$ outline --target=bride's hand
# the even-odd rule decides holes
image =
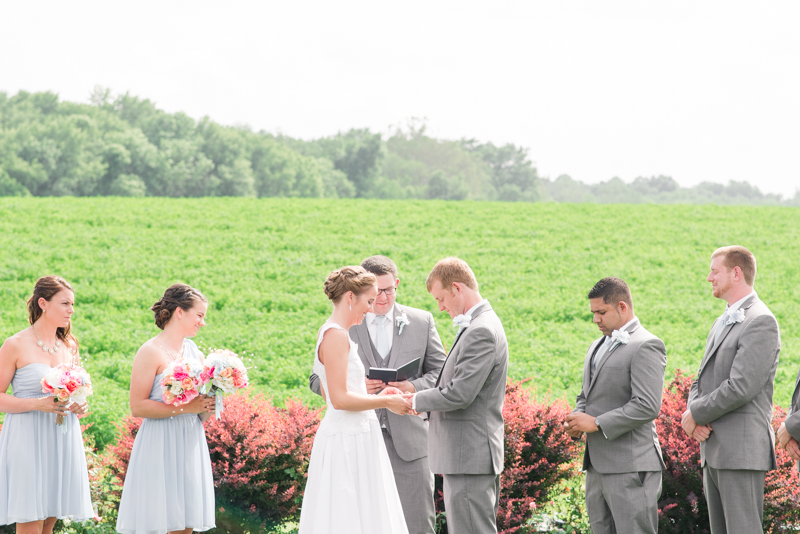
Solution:
[[[390,394],[385,396],[386,408],[399,415],[404,415],[408,413],[411,409],[411,405],[409,400],[403,398],[401,395],[395,394],[394,395]]]
[[[404,393],[396,387],[386,387],[377,394],[378,395],[400,395]]]

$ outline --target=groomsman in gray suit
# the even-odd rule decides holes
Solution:
[[[399,281],[397,266],[386,256],[373,256],[363,261],[361,266],[377,276],[379,292],[373,305],[374,313],[368,313],[364,321],[349,330],[350,337],[358,344],[358,353],[365,368],[374,367],[398,368],[415,359],[420,358],[419,370],[406,381],[388,383],[409,394],[433,387],[445,360],[445,353],[432,316],[429,312],[397,304],[396,297]],[[389,455],[409,534],[433,534],[435,530],[434,479],[428,463],[428,423],[419,417],[398,415],[386,409],[376,410],[383,432],[384,441]],[[379,380],[366,379],[368,393],[375,394],[387,385]],[[320,395],[320,388],[318,376],[312,373],[309,384],[313,391]]]
[[[741,533],[762,533],[764,483],[766,471],[777,468],[774,447],[774,434],[771,426],[774,382],[780,349],[780,337],[777,321],[765,304],[759,299],[753,288],[756,272],[756,259],[750,251],[740,245],[718,248],[711,256],[711,266],[707,281],[711,283],[714,296],[727,302],[727,309],[715,322],[708,336],[704,356],[689,395],[687,410],[682,417],[682,425],[687,435],[699,441],[705,494],[708,506],[712,534]]]
[[[567,416],[565,425],[572,438],[578,438],[586,432],[586,445],[583,468],[586,472],[586,505],[593,534],[640,533],[657,534],[658,507],[664,463],[654,421],[660,412],[666,364],[665,343],[644,328],[634,313],[631,293],[627,284],[619,278],[609,277],[599,281],[588,294],[593,319],[603,335],[591,344],[585,358],[582,387],[572,414]]]
[[[458,258],[446,258],[436,264],[427,279],[427,289],[438,302],[440,311],[446,311],[459,329],[435,387],[416,393],[411,401],[415,412],[430,412],[429,451],[430,465],[433,472],[443,474],[445,507],[448,532],[452,534],[479,534],[496,533],[496,520],[500,490],[500,474],[503,469],[504,423],[502,413],[509,355],[505,333],[501,322],[489,303],[481,297],[475,276],[467,264]]]

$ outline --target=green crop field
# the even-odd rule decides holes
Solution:
[[[83,358],[96,383],[90,420],[101,445],[113,438],[113,423],[128,413],[127,394],[132,359],[139,345],[157,332],[149,308],[167,286],[179,280],[200,288],[210,300],[208,326],[196,337],[201,347],[223,347],[254,354],[251,373],[253,387],[281,401],[290,395],[319,406],[320,402],[307,389],[317,329],[331,311],[321,285],[328,271],[378,253],[393,257],[401,272],[400,302],[434,312],[443,341],[449,346],[455,333],[446,314],[440,313],[423,285],[428,272],[439,258],[455,254],[470,263],[478,278],[483,296],[490,300],[505,325],[511,352],[510,377],[531,378],[540,395],[565,396],[571,403],[578,391],[586,347],[599,334],[592,323],[585,294],[599,278],[611,275],[623,277],[632,287],[636,313],[646,327],[667,343],[669,377],[676,368],[696,372],[711,323],[724,310],[724,303],[712,297],[705,278],[713,249],[724,244],[742,244],[754,251],[759,267],[756,289],[778,318],[782,334],[782,353],[776,381],[776,403],[787,407],[800,361],[800,210],[795,208],[406,201],[283,199],[233,199],[1,198],[0,203],[0,336],[4,338],[27,326],[25,302],[37,277],[59,273],[73,284],[77,295],[74,328],[81,342]]]

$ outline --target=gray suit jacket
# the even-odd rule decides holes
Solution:
[[[417,412],[430,412],[429,447],[429,464],[432,472],[440,474],[500,474],[503,469],[504,425],[502,410],[504,400],[509,354],[505,333],[499,318],[487,302],[473,309],[471,324],[460,332],[454,342],[435,388],[419,392],[415,398]]]
[[[397,368],[415,359],[420,357],[420,371],[409,379],[417,391],[428,389],[434,386],[446,356],[432,316],[429,312],[394,303],[395,322],[393,332],[392,347],[387,367]],[[411,461],[428,455],[428,423],[417,416],[401,416],[385,409],[375,410],[379,418],[387,427],[398,455],[405,461]],[[368,329],[365,321],[349,329],[349,336],[358,344],[358,353],[366,369],[379,366],[371,349]],[[309,380],[310,389],[320,395],[319,377],[312,373]],[[396,318],[405,313],[409,321],[400,335]]]
[[[618,344],[604,355],[594,372],[590,373],[593,355],[605,336],[595,341],[590,347],[585,360],[582,388],[573,411],[586,413],[596,417],[601,431],[586,434],[586,449],[583,466],[584,471],[590,466],[600,473],[620,473],[650,471],[660,471],[665,468],[654,421],[661,409],[666,362],[666,352],[664,344],[661,340],[647,331],[637,320],[627,327],[626,331],[631,334],[628,344]]]
[[[701,443],[701,463],[717,469],[748,470],[768,470],[777,468],[774,447],[774,432],[772,426],[774,380],[780,351],[780,337],[777,321],[765,304],[754,295],[743,303],[740,309],[746,310],[744,321],[726,326],[722,332],[718,342],[714,343],[716,320],[707,339],[706,350],[696,379],[692,385],[687,406],[698,424],[711,424],[713,431],[707,441]]]

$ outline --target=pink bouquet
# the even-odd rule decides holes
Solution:
[[[205,358],[203,377],[206,382],[210,382],[210,387],[208,394],[216,397],[216,416],[218,420],[224,410],[222,394],[231,394],[237,389],[242,389],[248,387],[248,379],[247,370],[238,355],[230,350],[220,349],[215,349]]]
[[[54,396],[54,402],[63,402],[67,401],[74,402],[85,402],[86,398],[93,393],[91,381],[89,373],[79,366],[74,364],[60,364],[48,372],[41,380],[42,388],[42,392]],[[56,416],[56,425],[63,425],[64,419],[63,413]],[[63,430],[65,433],[66,429],[64,426]]]
[[[182,358],[169,364],[165,371],[165,375],[161,382],[162,390],[162,398],[164,403],[178,406],[190,402],[200,394],[200,388],[204,386],[207,380],[202,378],[204,369],[202,363],[194,359],[188,359]]]

